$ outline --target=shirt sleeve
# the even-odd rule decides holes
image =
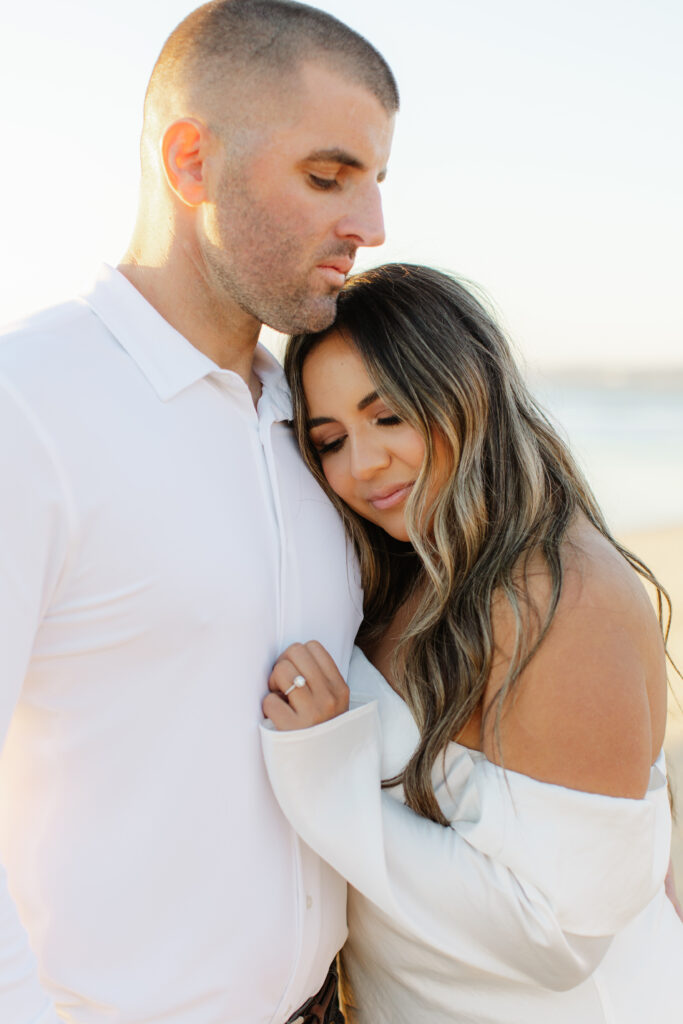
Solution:
[[[461,786],[451,826],[446,828],[416,814],[388,790],[381,790],[381,730],[374,702],[311,729],[280,733],[262,726],[264,755],[274,792],[286,816],[305,842],[396,923],[424,943],[476,969],[514,980],[531,981],[557,991],[575,987],[593,972],[607,950],[613,934],[644,907],[662,885],[668,861],[670,816],[650,801],[625,800],[567,790],[499,769],[481,756],[470,765],[465,779],[446,778],[445,785]],[[667,802],[665,778],[654,800]]]
[[[29,664],[37,629],[66,561],[71,521],[62,480],[47,440],[20,396],[8,383],[0,381],[0,749],[4,742]],[[20,1024],[56,1024],[58,1019],[50,1000],[39,984],[36,963],[25,932],[9,894],[4,870],[0,866],[0,1020]]]

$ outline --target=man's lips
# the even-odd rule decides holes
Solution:
[[[318,265],[321,267],[330,268],[345,276],[351,271],[355,260],[351,257],[337,256],[338,257],[323,259]]]
[[[408,495],[413,486],[414,481],[391,485],[368,496],[366,500],[378,510],[383,510],[391,508],[401,503]]]
[[[347,257],[339,256],[332,258],[326,259],[318,264],[318,268],[323,271],[330,281],[340,287],[344,284],[347,276],[351,270],[354,262],[353,258]]]

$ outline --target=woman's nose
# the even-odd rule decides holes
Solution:
[[[386,447],[380,443],[373,443],[366,439],[353,442],[351,448],[351,468],[352,474],[356,479],[363,480],[371,479],[375,473],[387,467],[390,461],[390,455]]]

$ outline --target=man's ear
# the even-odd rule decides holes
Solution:
[[[209,151],[209,129],[201,122],[190,117],[173,122],[166,130],[161,142],[163,167],[169,186],[185,205],[193,207],[202,203],[208,197],[205,162]]]

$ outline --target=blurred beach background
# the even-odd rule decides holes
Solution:
[[[388,241],[379,249],[359,252],[358,269],[392,260],[428,263],[457,273],[481,286],[503,319],[537,397],[560,426],[582,465],[616,535],[646,560],[671,593],[675,609],[671,648],[680,666],[683,662],[683,224],[683,134],[681,130],[683,7],[678,0],[586,0],[549,4],[543,0],[371,0],[320,0],[319,5],[368,37],[388,58],[403,94],[389,173],[383,188]],[[3,225],[0,243],[0,322],[6,322],[86,288],[102,259],[114,265],[125,249],[137,206],[138,140],[145,83],[165,37],[195,5],[191,0],[122,0],[111,6],[86,0],[36,0],[4,9],[0,34],[0,106],[4,148],[0,168]],[[683,716],[673,699],[667,746],[680,813],[673,845],[680,888],[683,892]],[[265,330],[264,341],[277,351],[281,339]]]

